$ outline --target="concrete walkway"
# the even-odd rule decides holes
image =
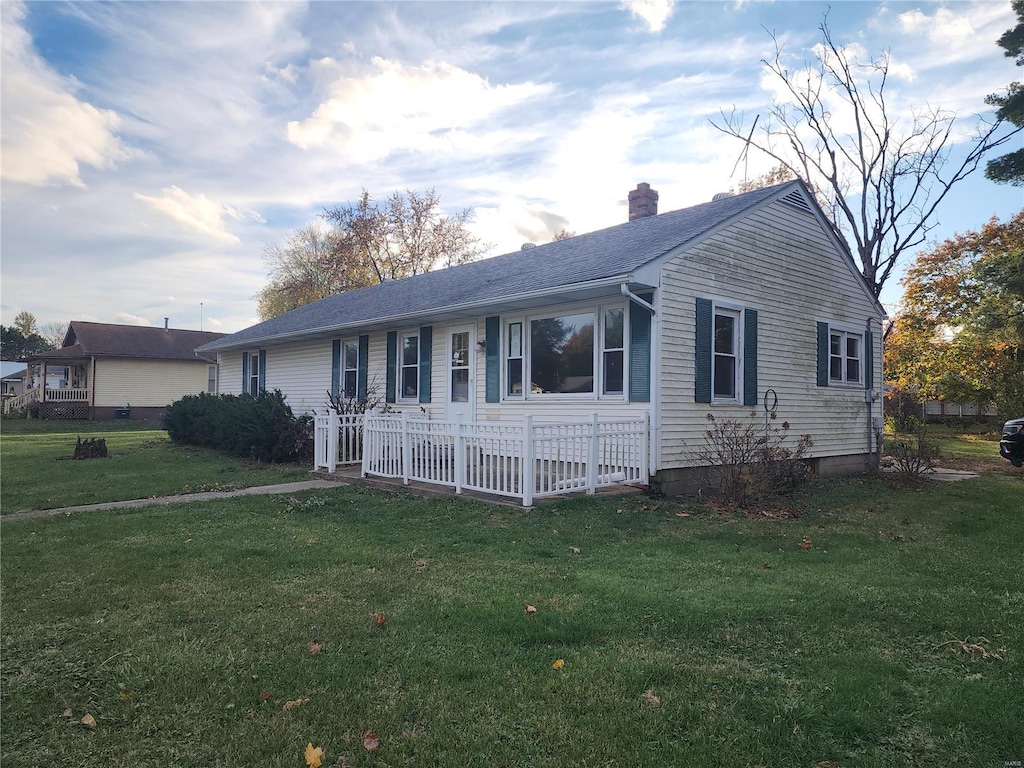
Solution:
[[[316,489],[337,488],[348,484],[343,482],[317,479],[313,480],[262,486],[257,486],[229,491],[207,492],[92,504],[53,509],[22,511],[0,516],[0,522],[10,522],[98,510],[133,508],[157,505],[164,505],[229,498],[252,495],[288,494],[306,490]]]

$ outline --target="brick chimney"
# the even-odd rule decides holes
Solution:
[[[652,189],[648,183],[644,182],[638,184],[636,189],[628,192],[629,216],[629,221],[649,216],[657,215],[658,192]]]

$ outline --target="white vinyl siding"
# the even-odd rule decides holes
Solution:
[[[859,285],[853,267],[845,263],[813,215],[782,203],[774,203],[715,233],[667,261],[662,272],[659,351],[660,362],[654,389],[659,417],[657,467],[668,468],[689,465],[702,447],[708,413],[728,418],[764,417],[760,403],[769,387],[778,395],[778,419],[790,422],[793,437],[810,432],[814,440],[809,457],[867,453],[867,407],[862,388],[817,386],[817,321],[828,317],[848,328],[863,328],[870,317],[874,323],[875,380],[881,377],[879,310]],[[753,409],[740,401],[696,404],[694,388],[695,299],[699,297],[715,297],[716,306],[724,303],[758,310],[758,405]],[[873,404],[871,415],[881,417],[881,401]]]
[[[93,406],[123,408],[129,404],[136,407],[163,407],[187,395],[201,393],[207,389],[207,365],[205,361],[96,360]]]

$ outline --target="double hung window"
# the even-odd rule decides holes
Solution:
[[[716,307],[714,313],[712,373],[713,397],[715,401],[738,400],[740,367],[740,312],[736,310]]]
[[[417,400],[419,393],[419,337],[417,333],[406,333],[399,336],[398,362],[399,368],[398,375],[400,400]]]
[[[248,366],[247,393],[255,397],[259,394],[260,390],[261,371],[260,368],[260,355],[258,351],[248,352]]]
[[[359,346],[356,339],[342,342],[341,356],[340,389],[345,399],[354,399],[357,395],[357,389],[359,358]]]
[[[833,383],[860,384],[862,380],[862,372],[863,336],[858,333],[830,328],[829,335],[829,380]]]

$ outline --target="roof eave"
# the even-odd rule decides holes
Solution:
[[[322,337],[364,328],[376,328],[381,326],[402,327],[431,317],[446,318],[460,314],[476,314],[489,307],[501,307],[514,303],[524,303],[560,295],[586,293],[591,291],[614,287],[634,281],[631,273],[625,273],[601,279],[510,295],[409,313],[402,313],[351,323],[326,326],[226,343],[222,339],[197,348],[197,353],[220,352],[251,348],[263,344],[275,344]]]

